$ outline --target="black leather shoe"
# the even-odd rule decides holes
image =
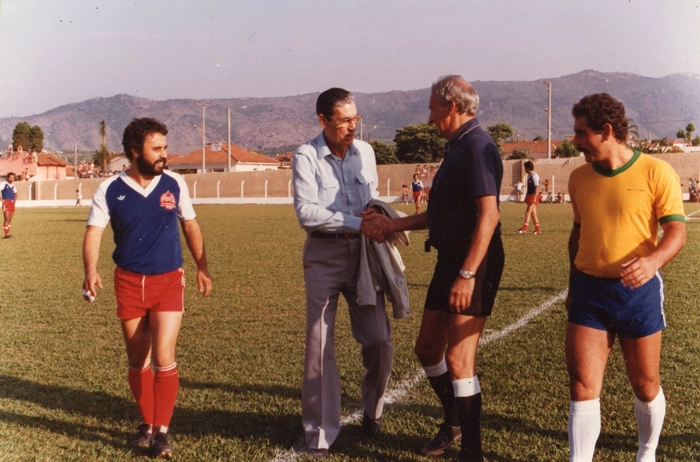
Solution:
[[[363,433],[367,436],[372,437],[379,435],[381,428],[382,418],[380,417],[375,420],[371,419],[366,413],[363,413],[362,426]]]

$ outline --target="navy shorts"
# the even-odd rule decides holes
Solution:
[[[570,289],[573,303],[568,315],[568,322],[575,324],[611,332],[625,338],[641,338],[663,330],[666,326],[663,308],[664,301],[662,276],[657,272],[652,279],[637,289],[626,287],[621,283],[619,278],[599,278],[579,272],[572,279]]]
[[[474,316],[489,316],[492,312],[504,265],[504,253],[502,241],[500,235],[492,238],[488,251],[476,272],[474,292],[470,307],[458,314]],[[468,249],[449,251],[439,251],[434,273],[427,293],[424,310],[442,310],[451,312],[449,305],[449,300],[451,289],[465,260]]]

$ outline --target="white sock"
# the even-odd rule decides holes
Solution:
[[[637,421],[637,425],[639,437],[639,449],[636,458],[636,462],[655,462],[655,453],[666,413],[666,399],[661,388],[658,394],[652,401],[647,403],[640,401],[635,395],[634,400],[634,408]]]
[[[473,396],[481,392],[479,381],[477,376],[463,379],[453,380],[452,383],[455,397],[466,397]]]
[[[600,399],[584,401],[570,401],[570,410],[568,434],[569,434],[570,462],[592,462],[596,442],[599,435],[601,426]]]
[[[436,377],[441,375],[448,371],[445,358],[443,357],[441,361],[435,365],[429,366],[424,366],[423,368],[425,373],[427,377]]]

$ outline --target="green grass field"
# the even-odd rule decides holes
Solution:
[[[176,355],[181,374],[181,389],[171,427],[178,460],[266,461],[295,459],[288,451],[302,439],[300,404],[304,341],[304,292],[301,258],[304,237],[291,206],[197,206],[215,285],[212,296],[202,300],[191,283],[186,290],[186,315]],[[106,232],[99,269],[107,286],[92,305],[81,301],[82,276],[81,245],[88,208],[18,209],[13,226],[14,239],[0,242],[0,461],[127,460],[146,458],[131,452],[126,445],[140,419],[126,381],[126,361],[112,290],[111,232]],[[484,392],[483,443],[489,461],[567,461],[568,386],[563,354],[565,308],[559,301],[521,327],[483,345],[479,354],[480,381]],[[423,253],[424,232],[413,232],[411,246],[403,250],[413,310],[411,318],[394,322],[395,362],[390,388],[404,391],[386,409],[382,435],[373,441],[363,438],[357,421],[349,421],[332,448],[330,461],[428,461],[418,451],[433,434],[442,414],[426,380],[410,383],[420,369],[412,350],[436,253]],[[700,325],[698,267],[700,248],[700,220],[689,219],[687,247],[663,272],[666,283],[666,310],[669,327],[664,333],[662,380],[669,409],[656,458],[661,461],[700,461]],[[540,205],[543,235],[520,236],[514,232],[521,223],[524,205],[502,204],[506,266],[497,304],[484,337],[498,334],[566,289],[568,272],[566,245],[572,219],[569,205]],[[631,461],[637,448],[633,401],[617,345],[608,367],[602,399],[602,429],[595,460]],[[359,349],[340,310],[337,326],[338,358],[343,388],[343,415],[351,415],[359,409],[361,368]],[[186,255],[186,272],[195,275],[191,259]],[[688,214],[700,210],[699,204],[687,204]],[[446,456],[456,457],[454,448]]]

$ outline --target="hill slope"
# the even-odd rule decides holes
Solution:
[[[101,141],[98,131],[99,121],[105,119],[107,126],[108,148],[113,151],[121,150],[121,133],[132,117],[154,117],[166,122],[170,131],[168,138],[171,153],[183,154],[201,147],[201,110],[192,99],[158,101],[121,94],[112,97],[98,98],[59,107],[38,115],[0,119],[0,143],[9,143],[15,125],[21,121],[41,126],[45,134],[45,148],[72,152],[76,143],[80,151],[98,149]],[[677,130],[692,122],[700,128],[700,75],[677,74],[661,78],[651,78],[625,73],[605,73],[587,70],[579,73],[552,79],[552,124],[553,138],[560,138],[572,132],[571,106],[583,95],[599,92],[608,92],[626,105],[628,116],[638,124],[641,137],[674,137]],[[316,135],[320,131],[315,115],[315,101],[318,93],[287,97],[220,99],[210,100],[206,112],[206,138],[208,142],[226,141],[226,110],[231,109],[232,142],[250,149],[272,151],[296,145]],[[531,139],[537,135],[546,137],[546,123],[547,89],[541,80],[531,81],[472,81],[480,96],[479,118],[484,127],[503,121],[514,126],[521,139]],[[427,121],[429,88],[418,90],[368,94],[356,93],[357,108],[363,115],[363,137],[391,142],[397,128]]]

